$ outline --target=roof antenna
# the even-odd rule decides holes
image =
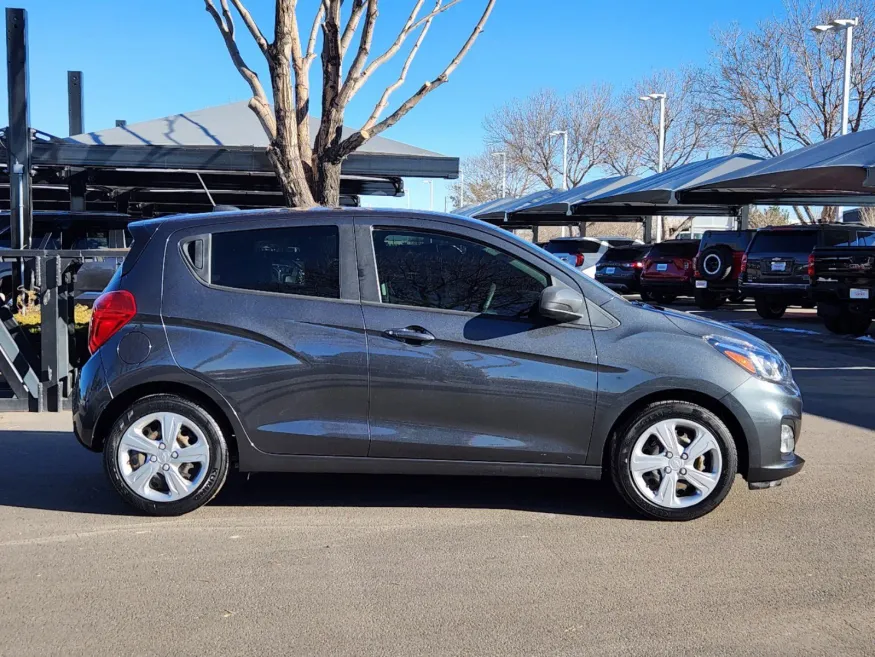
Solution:
[[[205,184],[199,172],[195,172],[195,176],[196,175],[212,206],[215,208],[216,204],[209,190]]]

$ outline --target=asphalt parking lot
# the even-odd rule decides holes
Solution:
[[[260,476],[234,479],[211,505],[192,515],[172,520],[133,516],[105,482],[99,457],[80,448],[69,431],[69,416],[0,415],[0,655],[167,655],[171,654],[382,655],[875,655],[875,455],[875,340],[829,336],[810,311],[791,311],[785,319],[766,323],[748,305],[707,313],[757,333],[785,353],[805,394],[807,411],[799,451],[808,462],[802,473],[777,490],[748,491],[741,478],[719,510],[690,524],[666,524],[641,520],[626,509],[608,485],[581,481],[339,476]]]

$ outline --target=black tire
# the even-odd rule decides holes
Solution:
[[[739,292],[732,295],[728,298],[728,302],[734,304],[740,304],[745,302],[746,297],[743,293]]]
[[[640,295],[641,300],[645,302],[649,302],[653,300],[651,293],[643,289],[641,289],[639,293]]]
[[[695,302],[698,308],[705,310],[713,310],[721,306],[724,301],[724,297],[717,293],[704,289],[696,289],[694,295]]]
[[[656,303],[665,305],[670,304],[677,299],[678,295],[669,293],[661,293],[653,292],[651,296]]]
[[[701,406],[685,401],[663,401],[650,404],[635,415],[612,439],[610,471],[614,484],[622,498],[633,508],[649,518],[674,521],[687,521],[706,515],[716,508],[725,498],[733,483],[738,467],[738,457],[736,445],[728,428],[716,415]],[[657,505],[644,497],[635,486],[630,469],[631,454],[637,440],[648,428],[665,419],[685,419],[694,421],[709,430],[717,441],[723,463],[723,469],[712,492],[699,503],[689,507],[672,509]]]
[[[177,516],[193,511],[213,499],[222,487],[226,479],[229,467],[229,455],[226,440],[216,420],[202,407],[184,398],[169,394],[157,394],[145,397],[133,403],[114,423],[104,446],[104,468],[113,486],[126,502],[141,512],[158,516]],[[206,473],[201,482],[189,495],[178,500],[165,502],[151,500],[136,493],[125,481],[116,458],[120,442],[125,432],[133,423],[147,415],[162,412],[171,412],[182,416],[197,427],[206,439],[209,447],[209,461],[206,467]]]
[[[847,317],[846,324],[848,334],[855,337],[861,337],[867,333],[871,324],[872,320],[868,317],[857,315],[852,315]]]
[[[786,304],[767,297],[758,297],[754,300],[757,313],[764,319],[780,319],[785,313],[787,308]]]
[[[699,277],[705,280],[713,282],[717,282],[725,280],[731,272],[733,263],[733,253],[731,247],[725,245],[715,245],[707,248],[697,255],[696,262],[696,267]]]
[[[824,326],[831,332],[838,335],[843,335],[847,333],[847,329],[845,323],[843,315],[834,315],[836,316],[824,317]]]

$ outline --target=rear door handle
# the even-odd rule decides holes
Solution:
[[[427,343],[434,340],[435,336],[423,328],[415,326],[409,327],[388,329],[383,332],[384,336],[397,340],[421,343]]]

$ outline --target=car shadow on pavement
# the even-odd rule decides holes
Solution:
[[[71,432],[51,431],[0,430],[0,506],[5,506],[93,514],[130,514],[131,510],[111,487],[103,471],[101,455],[87,451],[79,445]]]
[[[244,475],[231,476],[224,489],[211,504],[233,506],[327,506],[501,509],[596,517],[634,519],[641,519],[625,505],[608,482],[575,479],[445,476],[258,473],[248,478]]]
[[[248,477],[232,472],[223,490],[210,505],[231,507],[262,506],[290,507],[295,506],[403,507],[502,509],[598,517],[637,518],[623,503],[608,483],[573,479],[324,474],[258,474]],[[13,430],[0,430],[0,506],[90,514],[137,515],[112,488],[103,471],[102,456],[83,449],[70,432]]]

